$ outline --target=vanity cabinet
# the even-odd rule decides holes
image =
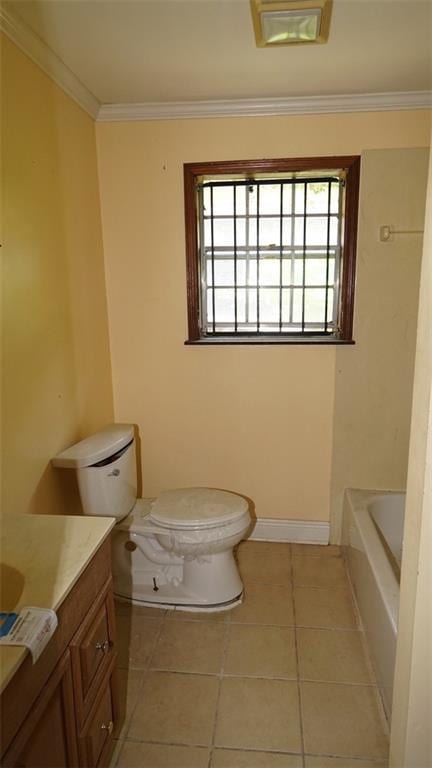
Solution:
[[[68,650],[57,666],[18,733],[1,764],[8,768],[58,768],[62,766],[76,766],[78,756],[75,732],[74,699],[70,654]]]
[[[37,663],[33,666],[28,655],[25,660],[3,692],[1,698],[2,742],[2,767],[7,768],[104,768],[108,763],[117,716],[115,674],[115,619],[110,561],[110,542],[106,539],[58,610],[59,626]]]

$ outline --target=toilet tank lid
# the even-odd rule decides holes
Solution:
[[[73,445],[52,459],[52,464],[57,467],[77,469],[90,466],[110,457],[126,446],[134,438],[134,430],[133,425],[125,424],[113,424],[106,427],[95,434],[88,437]]]

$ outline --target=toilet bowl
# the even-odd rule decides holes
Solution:
[[[84,513],[102,516],[113,516],[118,519],[112,535],[114,592],[119,598],[140,604],[188,610],[224,610],[241,602],[243,587],[232,550],[244,537],[251,524],[248,503],[242,496],[227,491],[205,488],[188,488],[165,491],[156,499],[137,499],[137,482],[134,432],[132,425],[113,425],[76,444],[53,459],[54,466],[75,469]]]

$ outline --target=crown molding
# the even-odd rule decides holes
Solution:
[[[161,120],[231,117],[244,117],[338,113],[427,109],[432,108],[432,91],[419,91],[415,92],[398,92],[301,97],[269,98],[228,100],[169,102],[129,104],[101,104],[97,120],[102,122]]]
[[[0,4],[0,29],[11,40],[30,58],[64,91],[75,101],[92,117],[96,119],[99,113],[100,103],[95,97],[67,66],[25,22],[15,13],[3,4]]]
[[[101,122],[163,120],[208,118],[319,114],[428,109],[432,108],[432,91],[396,92],[316,96],[222,100],[102,104],[50,48],[11,8],[11,3],[0,4],[0,29],[60,87],[92,117]]]

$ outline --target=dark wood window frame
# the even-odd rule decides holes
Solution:
[[[185,229],[186,239],[187,293],[188,311],[188,338],[186,344],[325,344],[352,344],[355,283],[355,274],[360,168],[360,156],[334,156],[285,159],[269,159],[191,163],[184,164]],[[199,248],[198,223],[197,186],[200,178],[222,175],[229,176],[242,175],[253,178],[254,174],[290,173],[310,171],[318,172],[324,169],[333,170],[344,170],[346,175],[345,200],[343,215],[343,226],[342,269],[338,316],[339,333],[335,336],[323,336],[284,334],[267,335],[263,334],[237,335],[233,332],[221,337],[201,336],[199,321],[200,301]]]

